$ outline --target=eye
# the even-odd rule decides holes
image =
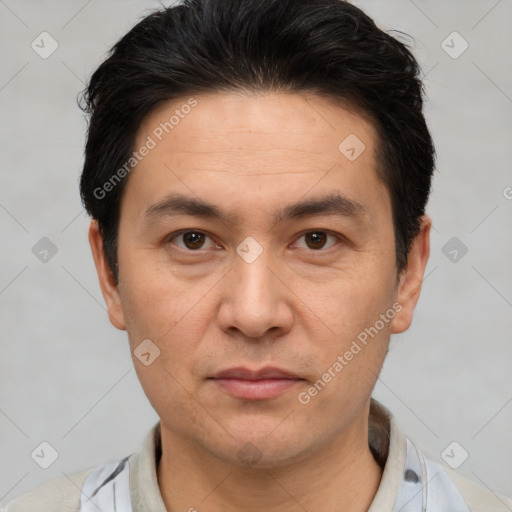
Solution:
[[[327,249],[335,245],[341,239],[324,231],[311,231],[301,235],[300,240],[304,239],[306,242],[306,249],[318,250],[326,249],[325,245],[330,237],[334,242]]]
[[[166,240],[169,244],[175,240],[181,241],[183,245],[176,243],[174,244],[183,249],[189,251],[197,251],[201,249],[206,249],[205,244],[207,240],[211,240],[211,247],[218,247],[206,234],[200,231],[196,230],[191,230],[187,231],[182,231],[174,234]]]
[[[176,233],[167,238],[167,243],[173,243],[178,247],[189,252],[196,252],[200,250],[204,250],[210,248],[221,248],[205,233],[198,230],[189,230]],[[318,230],[316,231],[310,231],[301,235],[298,240],[305,240],[306,246],[298,247],[317,251],[324,249],[328,249],[334,246],[340,241],[341,237],[330,234],[327,232]],[[331,244],[328,245],[329,239],[331,239]],[[210,243],[208,246],[208,240]],[[297,241],[295,245],[297,246]]]

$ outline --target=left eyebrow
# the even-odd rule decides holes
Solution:
[[[361,220],[367,213],[363,205],[359,202],[336,193],[329,195],[297,202],[277,210],[273,215],[273,227],[278,224],[290,219],[296,219],[311,216],[336,216]],[[228,224],[236,223],[240,218],[236,215],[225,212],[217,206],[197,198],[178,193],[172,193],[162,200],[148,208],[144,215],[147,223],[162,217],[182,214],[197,217],[216,219]]]
[[[274,214],[274,225],[288,219],[295,219],[310,216],[330,215],[334,216],[358,219],[364,217],[367,212],[363,205],[359,202],[348,198],[338,193],[333,193],[326,196],[295,203],[287,206]]]

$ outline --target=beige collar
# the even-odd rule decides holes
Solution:
[[[406,440],[403,434],[399,429],[388,411],[378,402],[372,399],[369,420],[369,443],[373,454],[379,464],[384,465],[384,469],[380,485],[370,508],[368,512],[380,512],[391,511],[395,502],[402,477],[406,454]],[[160,423],[156,423],[146,436],[141,450],[130,457],[130,483],[133,512],[167,512],[159,490],[156,471],[157,465],[161,452]]]

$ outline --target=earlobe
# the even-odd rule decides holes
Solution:
[[[424,273],[428,262],[430,251],[430,231],[432,222],[428,215],[424,215],[421,219],[420,231],[413,241],[408,256],[407,264],[400,277],[398,288],[397,299],[402,308],[392,321],[391,326],[391,333],[396,334],[407,330],[410,326],[412,321],[414,309],[419,299]]]
[[[89,240],[98,276],[100,286],[107,308],[110,321],[115,328],[125,331],[126,327],[118,286],[115,280],[111,269],[106,259],[103,246],[103,238],[100,232],[97,220],[92,219],[89,229]]]

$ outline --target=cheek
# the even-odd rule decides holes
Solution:
[[[213,338],[205,331],[211,328],[215,305],[215,280],[211,276],[195,283],[185,281],[176,277],[168,270],[157,271],[144,269],[144,265],[134,266],[135,272],[124,274],[124,281],[120,281],[120,292],[133,359],[143,385],[168,387],[173,385],[173,378],[186,387],[192,385],[193,373],[203,340]],[[158,355],[154,363],[159,372],[146,372],[144,366],[137,358],[138,346],[148,338],[157,348]]]
[[[203,338],[202,325],[198,318],[205,315],[204,304],[198,303],[197,294],[165,279],[153,279],[140,274],[123,287],[121,295],[126,318],[127,330],[134,366],[143,389],[148,399],[158,414],[163,418],[175,413],[179,409],[192,411],[189,392],[194,389],[193,372],[198,342]],[[149,356],[143,357],[149,352]]]
[[[179,369],[184,369],[184,364],[180,354],[175,354],[175,358],[179,365],[174,367],[167,362],[163,354],[149,366],[145,366],[134,360],[137,375],[145,395],[160,418],[164,418],[168,424],[172,424],[185,435],[199,423],[204,420],[204,410],[195,396],[195,390],[187,378],[186,372],[180,374]]]
[[[314,316],[321,320],[320,324],[326,329],[326,334],[330,333],[330,338],[334,336],[343,343],[356,337],[361,331],[374,325],[376,321],[392,307],[396,293],[393,274],[389,275],[384,271],[386,270],[377,266],[365,266],[366,272],[348,272],[340,274],[324,283],[304,283],[304,287],[297,283],[299,291],[309,289],[307,293],[301,292],[301,297]]]
[[[178,278],[171,268],[162,268],[154,264],[154,255],[147,252],[129,261],[125,259],[120,276],[120,293],[123,309],[126,319],[128,332],[135,341],[139,338],[150,338],[158,342],[168,338],[177,328],[200,308],[198,301],[199,292],[197,287]]]
[[[345,411],[350,410],[370,396],[386,355],[390,337],[392,321],[399,309],[394,306],[395,297],[394,276],[392,272],[388,276],[377,264],[372,272],[332,282],[329,287],[314,297],[310,295],[310,308],[322,313],[320,317],[324,322],[318,323],[327,337],[316,350],[320,383],[318,385],[318,398],[312,399],[317,405],[330,403],[329,409],[334,419]]]

